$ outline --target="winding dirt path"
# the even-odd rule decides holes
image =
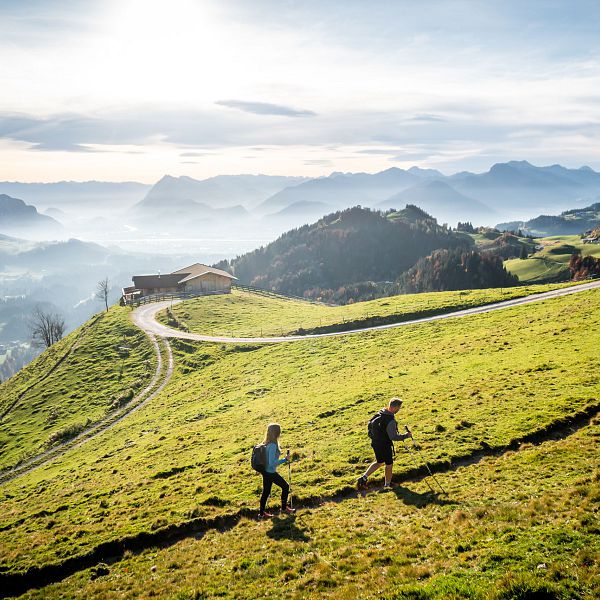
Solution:
[[[236,337],[214,336],[181,331],[162,324],[156,321],[157,313],[180,301],[164,301],[141,306],[134,310],[132,314],[133,323],[148,333],[165,338],[175,338],[199,341],[225,343],[281,343],[340,336],[397,328],[415,324],[485,313],[523,305],[586,291],[600,288],[600,280],[570,287],[471,308],[432,316],[389,324],[374,326],[351,330],[317,334],[295,335],[276,337]]]
[[[155,335],[147,333],[154,348],[157,356],[157,363],[154,375],[146,387],[141,391],[123,408],[112,413],[75,437],[63,443],[49,449],[26,460],[13,468],[0,472],[0,484],[8,482],[48,463],[63,455],[70,450],[78,447],[102,434],[144,406],[161,392],[170,380],[174,367],[173,355],[170,345],[166,339],[158,341]],[[164,346],[166,358],[163,358],[163,353],[160,346],[161,342]]]

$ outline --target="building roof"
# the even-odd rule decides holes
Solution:
[[[196,263],[169,274],[159,275],[141,275],[133,276],[132,279],[134,284],[133,288],[140,289],[174,287],[197,278],[208,273],[214,274],[231,279],[238,280],[234,276],[227,272],[219,269],[216,269],[200,263]]]
[[[179,274],[165,274],[163,275],[147,275],[133,276],[132,278],[135,288],[139,289],[172,287],[176,287],[180,282],[183,277]]]
[[[180,283],[193,279],[207,273],[211,273],[232,279],[238,279],[226,271],[207,266],[201,263],[197,263],[173,272],[173,274],[180,274],[184,276]]]

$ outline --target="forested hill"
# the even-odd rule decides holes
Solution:
[[[585,208],[578,208],[566,211],[557,216],[549,215],[541,215],[535,218],[525,222],[519,221],[497,224],[497,228],[501,230],[518,230],[538,236],[567,235],[580,234],[592,229],[597,228],[600,224],[600,202],[597,202]]]
[[[232,270],[241,283],[298,295],[315,288],[336,289],[343,285],[367,281],[394,281],[420,258],[439,248],[452,248],[465,245],[465,238],[454,233],[419,208],[410,206],[401,211],[385,213],[357,207],[330,214],[313,224],[289,231],[268,245],[221,265]]]

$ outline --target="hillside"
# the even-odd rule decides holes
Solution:
[[[359,207],[331,214],[314,223],[288,232],[270,244],[233,260],[225,266],[231,269],[242,283],[298,295],[317,288],[336,289],[343,285],[369,280],[374,281],[394,280],[423,256],[438,248],[465,245],[464,239],[438,224],[428,215],[417,209],[415,214],[399,212],[387,215]]]
[[[515,231],[519,229],[524,232],[540,237],[559,235],[569,235],[580,234],[593,229],[600,225],[600,203],[595,203],[587,207],[576,209],[572,209],[562,212],[559,216],[542,215],[530,220],[497,224],[498,229]]]
[[[588,256],[600,258],[600,244],[584,244],[579,234],[570,236],[553,236],[536,239],[538,250],[530,254],[527,259],[513,259],[505,261],[505,267],[512,273],[518,276],[520,281],[526,283],[539,283],[557,281],[565,281],[570,278],[569,265],[573,253],[580,253],[583,257]]]
[[[170,309],[171,317],[166,311],[159,317],[162,323],[192,332],[216,336],[258,337],[341,331],[400,322],[494,303],[560,288],[570,284],[550,284],[487,289],[481,289],[398,295],[340,306],[329,306],[281,296],[260,294],[235,288],[231,294],[214,297],[199,297],[176,304]]]
[[[119,398],[130,400],[134,392],[142,388],[149,379],[155,362],[151,346],[147,338],[130,324],[127,313],[124,309],[112,308],[110,314],[101,313],[57,343],[8,381],[0,386],[0,419],[2,426],[0,437],[0,472],[47,447],[52,439],[67,438],[71,433],[94,423],[116,407]],[[131,348],[123,354],[118,347]]]
[[[353,336],[263,346],[174,341],[175,371],[168,385],[147,404],[105,433],[36,470],[0,486],[0,584],[3,590],[30,590],[29,597],[105,597],[109,595],[249,598],[280,591],[294,596],[446,598],[509,598],[536,591],[549,598],[594,597],[600,590],[596,574],[598,542],[595,518],[598,499],[597,449],[600,371],[595,331],[600,325],[600,300],[596,290],[498,312]],[[448,495],[430,492],[417,458],[398,449],[394,491],[357,497],[351,486],[371,457],[365,426],[369,416],[393,394],[406,399],[399,421],[411,425],[421,450]],[[294,450],[293,489],[298,515],[259,523],[253,519],[258,484],[249,467],[249,449],[261,436],[267,421],[282,422],[284,446]],[[38,397],[24,403],[21,418],[6,429],[7,436],[17,427],[39,428],[32,419]],[[64,394],[71,393],[82,367],[71,364],[63,374]]]
[[[26,232],[29,237],[34,237],[38,238],[43,237],[49,238],[60,234],[62,230],[61,224],[50,216],[40,214],[34,206],[26,204],[24,201],[4,194],[0,194],[0,233],[12,236],[17,236],[22,235]]]

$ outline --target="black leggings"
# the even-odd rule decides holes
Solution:
[[[260,511],[262,514],[265,510],[266,506],[272,488],[273,482],[282,489],[281,497],[281,503],[282,509],[286,509],[289,490],[289,485],[282,476],[275,472],[276,473],[262,472],[263,482],[263,489],[260,501]]]

